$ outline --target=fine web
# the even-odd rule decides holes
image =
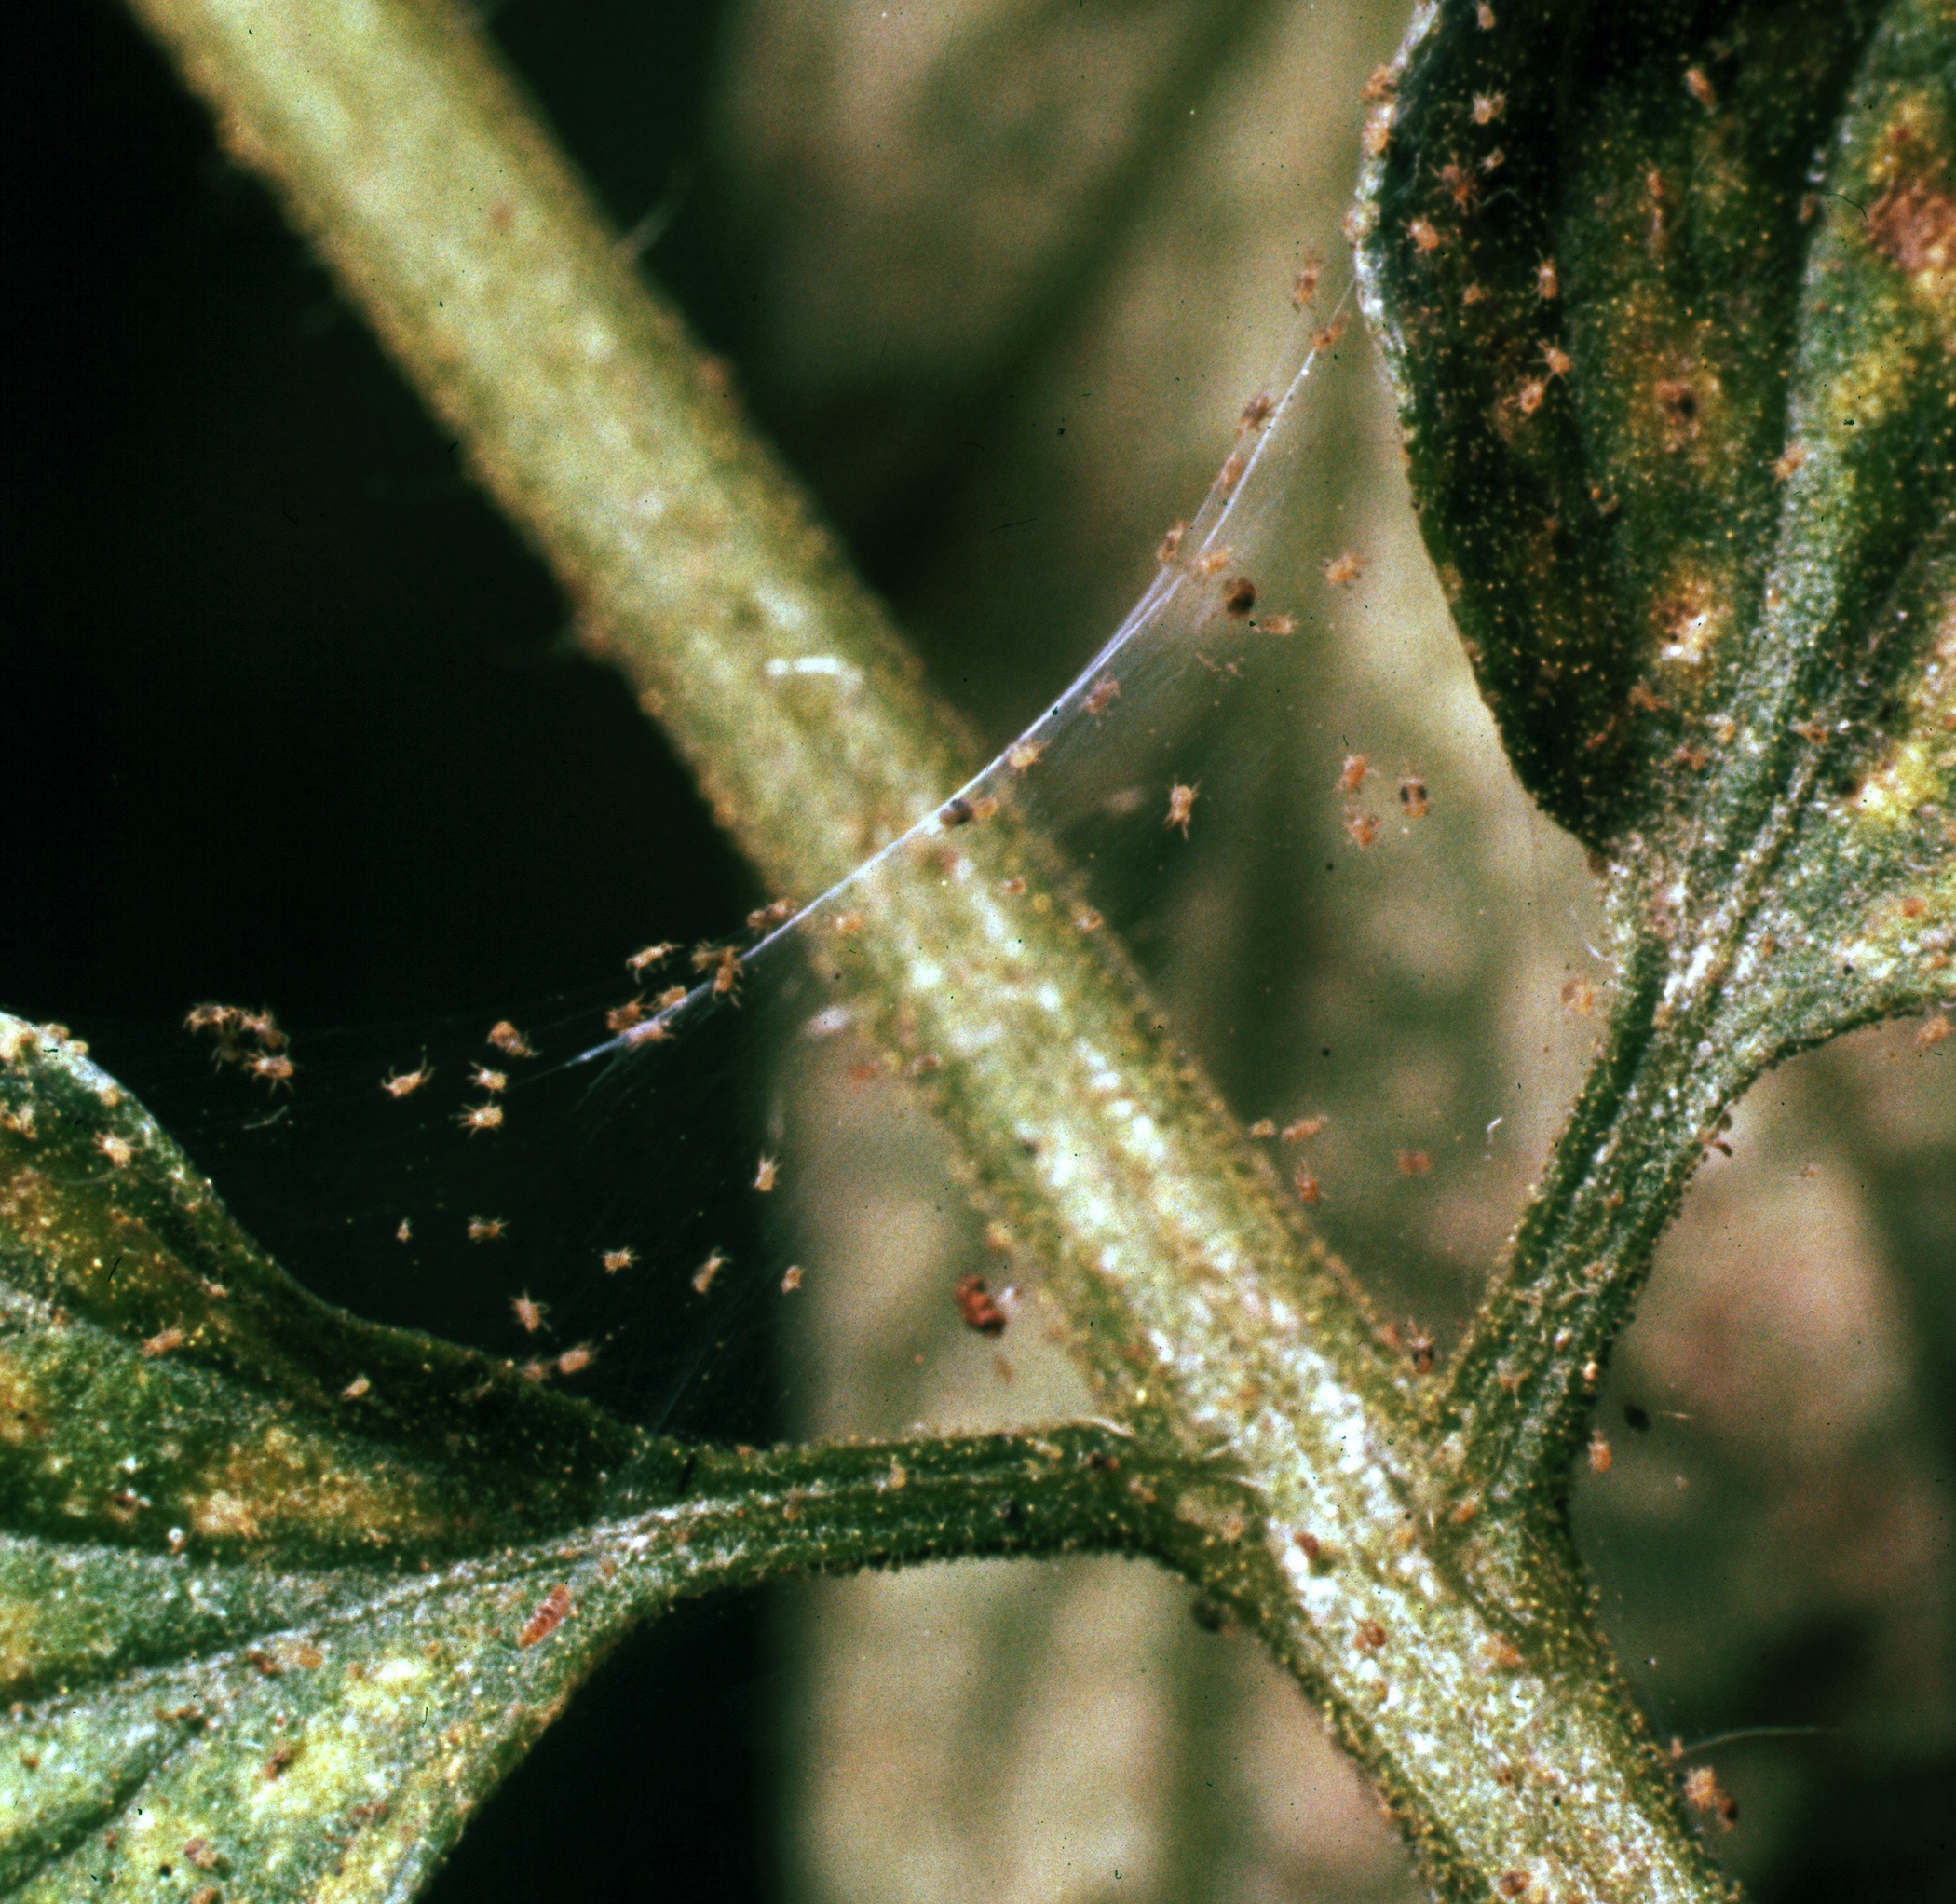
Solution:
[[[808,952],[845,921],[871,881],[920,839],[951,847],[1006,803],[1061,846],[1080,873],[1072,922],[1146,945],[1189,885],[1191,852],[1273,765],[1264,746],[1243,744],[1252,700],[1296,695],[1297,652],[1334,639],[1365,560],[1342,545],[1338,512],[1320,510],[1316,548],[1298,560],[1297,495],[1338,490],[1345,472],[1313,464],[1323,364],[1343,332],[1342,311],[1304,299],[1288,341],[1221,450],[1219,473],[1187,522],[1170,529],[1142,595],[1091,659],[981,770],[849,876],[807,904],[764,905],[718,942],[620,946],[618,984],[442,1019],[318,1030],[269,1027],[253,1010],[201,1008],[178,1038],[182,1078],[144,1081],[154,1106],[252,1230],[298,1275],[362,1314],[459,1339],[663,1431],[748,1435],[769,1432],[781,1379],[775,1343],[809,1278],[849,1276],[850,1263],[812,1256],[795,1223],[795,1141],[769,1078],[782,1053],[814,1043],[845,1049],[847,1075],[868,1083],[887,1068],[811,981]],[[1368,848],[1384,824],[1425,813],[1424,781],[1344,760],[1342,742],[1320,780],[1351,850]],[[1304,1151],[1286,1151],[1286,1172],[1308,1202],[1320,1193]],[[1006,1307],[1036,1265],[1012,1263],[994,1273]],[[1277,1123],[1244,1108],[1254,1135],[1278,1138]]]

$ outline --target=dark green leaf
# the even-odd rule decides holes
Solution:
[[[1421,16],[1373,132],[1361,262],[1369,307],[1397,380],[1422,528],[1518,772],[1546,808],[1613,864],[1624,911],[1667,951],[1658,1016],[1697,1012],[1752,1069],[1850,1025],[1928,1003],[1956,984],[1948,961],[1956,918],[1956,15],[1948,0],[1576,4],[1576,0],[1448,0]]]

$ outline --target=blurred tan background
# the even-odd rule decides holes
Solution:
[[[737,11],[713,111],[714,160],[762,289],[748,374],[926,647],[938,677],[999,744],[1084,662],[1146,579],[1159,531],[1198,500],[1293,319],[1284,292],[1311,253],[1337,295],[1364,80],[1401,29],[1397,6],[957,4],[820,7],[754,0]],[[1795,1065],[1757,1092],[1672,1236],[1604,1399],[1611,1467],[1581,1476],[1577,1518],[1624,1663],[1662,1738],[1756,1732],[1703,1750],[1742,1805],[1719,1852],[1766,1896],[1839,1895],[1842,1843],[1883,1844],[1867,1896],[1947,1895],[1949,1860],[1909,1845],[1952,1762],[1950,1365],[1956,1343],[1956,1064],[1895,1027]],[[1138,907],[1150,977],[1245,1121],[1323,1111],[1331,1123],[1311,1149],[1324,1227],[1392,1313],[1450,1342],[1568,1104],[1608,999],[1606,951],[1578,853],[1517,793],[1474,692],[1413,526],[1377,362],[1355,327],[1314,393],[1279,565],[1258,583],[1323,619],[1256,676],[1229,756],[1210,762],[1191,853]],[[1290,1685],[1243,1640],[1202,1632],[1181,1586],[1141,1567],[1089,1562],[1039,1568],[971,1566],[804,1589],[782,1611],[790,1872],[810,1904],[1400,1898],[1418,1893],[1401,1850]],[[1088,1407],[1029,1304],[998,1346],[959,1329],[947,1293],[961,1272],[1034,1279],[985,1250],[928,1118],[834,1044],[796,1054],[781,1085],[811,1310],[788,1342],[810,1434],[1011,1424]],[[1370,755],[1379,843],[1354,851],[1333,782],[1347,749]],[[1391,787],[1409,768],[1428,782],[1433,816],[1402,827]],[[1319,565],[1346,548],[1368,564],[1349,596],[1326,589]],[[1393,1160],[1417,1148],[1433,1168],[1409,1179]]]

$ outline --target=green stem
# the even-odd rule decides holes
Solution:
[[[713,1448],[689,1450],[680,1494],[631,1519],[604,1523],[580,1539],[596,1557],[628,1553],[644,1571],[631,1593],[640,1601],[806,1576],[946,1559],[1094,1551],[1154,1555],[1190,1549],[1189,1538],[1177,1538],[1173,1505],[1190,1487],[1222,1503],[1232,1485],[1226,1478],[1136,1443],[1133,1437],[1098,1423],[1069,1423],[1028,1431],[882,1443],[834,1443],[756,1451]]]
[[[1597,1389],[1613,1343],[1634,1311],[1658,1242],[1730,1107],[1758,1072],[1757,1052],[1710,1036],[1721,1000],[1715,992],[1696,1012],[1665,1016],[1664,980],[1677,962],[1663,945],[1646,941],[1632,953],[1609,1031],[1537,1192],[1517,1227],[1506,1263],[1453,1363],[1437,1421],[1438,1460],[1460,1520],[1556,1522],[1566,1499],[1569,1466],[1589,1427]]]
[[[1712,1898],[1718,1885],[1578,1609],[1513,1645],[1434,1555],[1414,1501],[1426,1462],[1404,1374],[1381,1348],[1359,1303],[1101,934],[1073,927],[1061,868],[1005,814],[893,856],[860,897],[865,925],[831,966],[886,1041],[916,1059],[970,1155],[983,1192],[1046,1269],[1044,1291],[1108,1405],[1150,1435],[1245,1479],[1256,1514],[1185,1489],[1171,1506],[1203,1586],[1266,1636],[1386,1791],[1434,1881],[1460,1898],[1517,1879],[1556,1897]],[[515,89],[456,13],[406,0],[315,0],[303,9],[266,9],[241,0],[137,0],[243,156],[270,175],[420,389],[577,600],[591,646],[617,660],[694,767],[716,812],[777,891],[819,892],[951,792],[971,757],[956,724],[924,690],[886,620],[666,308],[639,282]]]

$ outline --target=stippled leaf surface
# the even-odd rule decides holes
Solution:
[[[1741,1076],[1853,1025],[1934,1003],[1956,982],[1956,8],[1949,0],[1444,0],[1422,10],[1369,133],[1360,263],[1369,310],[1399,389],[1416,503],[1444,585],[1518,773],[1544,806],[1604,858],[1655,998],[1657,1024],[1687,1016]]]
[[[359,1900],[412,1897],[490,1790],[629,1625],[686,1594],[777,1576],[960,1554],[1174,1546],[1175,1501],[1125,1438],[1094,1427],[903,1445],[728,1451],[663,1443],[454,1344],[360,1322],[311,1298],[257,1250],[155,1122],[71,1040],[0,1013],[0,1892],[33,1899]]]

